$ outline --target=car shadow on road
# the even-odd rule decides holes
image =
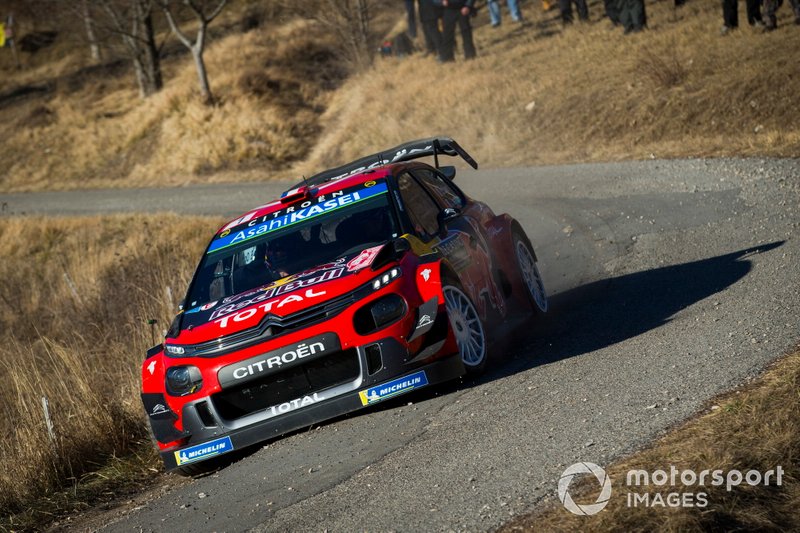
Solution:
[[[676,313],[727,288],[745,277],[752,269],[751,256],[773,250],[783,245],[785,240],[771,243],[701,260],[657,268],[588,283],[562,293],[551,299],[551,312],[539,320],[533,328],[506,350],[506,357],[498,362],[494,370],[482,378],[480,382],[491,381],[535,367],[595,351],[635,337],[669,322]]]

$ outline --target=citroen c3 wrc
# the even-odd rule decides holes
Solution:
[[[400,395],[485,369],[493,336],[504,327],[547,311],[548,301],[532,245],[519,223],[507,214],[497,215],[485,204],[470,198],[454,184],[455,167],[438,165],[441,156],[460,157],[476,169],[477,163],[452,139],[443,137],[413,141],[308,178],[277,200],[248,212],[219,228],[203,254],[180,310],[162,343],[149,350],[142,367],[142,401],[165,468],[191,474],[206,470],[209,459]],[[433,156],[433,166],[417,160]]]

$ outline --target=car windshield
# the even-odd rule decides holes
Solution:
[[[333,200],[326,201],[312,216],[303,217],[272,230],[269,222],[275,220],[271,215],[266,222],[238,232],[241,236],[240,241],[227,244],[223,239],[215,238],[196,275],[187,299],[188,309],[263,286],[272,282],[357,253],[367,248],[379,245],[399,236],[399,227],[389,203],[385,184],[381,183],[370,195],[354,193],[357,200],[340,205]],[[238,238],[235,232],[230,234],[234,242]],[[223,244],[215,248],[218,241]]]

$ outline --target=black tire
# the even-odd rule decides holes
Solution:
[[[463,291],[460,285],[450,280],[445,280],[442,289],[445,299],[445,305],[450,323],[456,339],[462,361],[469,375],[477,376],[485,370],[489,351],[488,341],[485,328],[474,304],[467,294]]]
[[[549,305],[547,294],[538,266],[533,249],[527,236],[520,230],[514,229],[512,234],[513,254],[516,259],[518,270],[523,286],[527,288],[526,293],[528,299],[534,311],[539,314],[543,314],[547,312]]]
[[[177,467],[173,472],[185,477],[196,477],[209,474],[218,470],[223,464],[220,459],[215,457],[210,459]]]
[[[184,477],[192,477],[199,476],[205,474],[210,471],[202,468],[198,465],[189,464],[191,465],[184,465],[179,467],[174,471],[178,474]]]

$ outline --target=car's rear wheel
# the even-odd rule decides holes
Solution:
[[[484,328],[477,311],[471,299],[458,287],[453,284],[448,283],[442,288],[449,320],[458,346],[461,359],[467,370],[471,374],[478,374],[485,368],[488,350],[487,341]]]
[[[521,277],[527,289],[528,296],[534,305],[536,310],[541,313],[546,313],[548,309],[548,299],[547,295],[539,268],[528,240],[515,231],[513,236],[515,256],[516,256]]]

